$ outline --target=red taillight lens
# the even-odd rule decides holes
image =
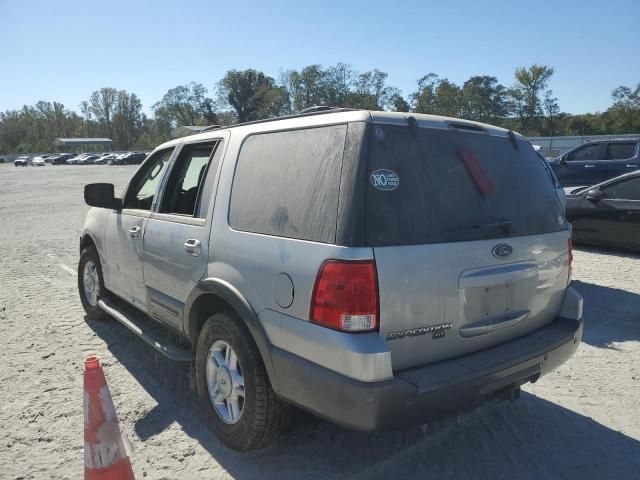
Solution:
[[[569,237],[568,243],[568,270],[567,285],[570,283],[572,274],[573,251],[573,249],[572,239],[570,238]]]
[[[376,330],[379,324],[377,279],[375,261],[344,261],[332,260],[324,263],[321,267],[316,280],[311,302],[310,317],[313,322],[331,328],[347,332],[358,332]]]

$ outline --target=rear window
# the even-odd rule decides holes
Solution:
[[[237,163],[232,190],[229,214],[229,225],[236,230],[329,243],[335,243],[342,158],[347,127],[342,125],[260,134],[249,136],[242,145]]]
[[[548,173],[530,144],[523,140],[480,133],[404,126],[375,125],[370,130],[369,176],[366,212],[366,235],[368,244],[374,246],[468,241],[549,233],[568,228],[560,203]]]

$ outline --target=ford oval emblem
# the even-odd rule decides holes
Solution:
[[[510,245],[502,243],[504,244],[499,244],[494,246],[492,250],[492,252],[493,256],[497,258],[502,259],[509,257],[513,252],[513,248]]]

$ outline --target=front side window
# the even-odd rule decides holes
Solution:
[[[566,158],[567,161],[590,161],[595,159],[598,151],[599,144],[590,144],[581,147],[569,153]]]
[[[640,200],[640,177],[636,177],[634,178],[625,180],[614,183],[602,188],[602,190],[606,198],[624,200]]]
[[[611,143],[607,145],[607,151],[605,159],[610,160],[620,160],[627,159],[633,157],[635,153],[636,145],[633,141],[629,143]]]
[[[123,206],[123,208],[129,209],[150,210],[152,206],[159,185],[162,179],[172,153],[174,148],[169,148],[155,153],[136,175],[127,191]]]
[[[185,145],[171,173],[163,198],[160,210],[161,213],[166,213],[190,216],[195,216],[197,199],[206,174],[210,159],[216,146],[216,142],[208,144]]]

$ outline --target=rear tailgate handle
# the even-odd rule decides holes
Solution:
[[[460,335],[464,338],[469,338],[484,335],[498,330],[516,325],[526,319],[530,315],[530,310],[525,310],[498,317],[496,317],[471,324],[460,328],[459,331]]]
[[[521,263],[509,264],[498,266],[463,272],[459,279],[459,288],[489,287],[536,276],[538,273],[538,267],[537,263],[527,262]]]

